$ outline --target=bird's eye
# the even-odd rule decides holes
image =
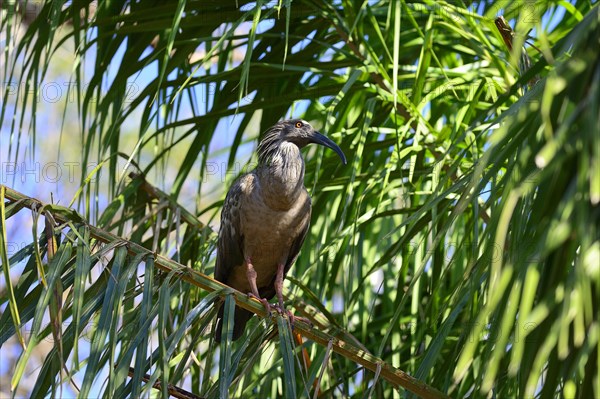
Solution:
[[[296,122],[295,127],[297,128],[301,128],[303,126],[302,122],[298,122],[300,121]]]

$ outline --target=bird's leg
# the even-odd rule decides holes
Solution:
[[[283,287],[285,265],[279,263],[276,276],[274,286],[278,300],[278,306],[276,310],[281,314],[285,314],[289,317],[292,327],[296,320],[299,320],[308,324],[312,324],[309,320],[303,317],[296,316],[289,310],[285,309],[284,304],[282,291]]]
[[[248,296],[256,299],[262,303],[265,307],[268,315],[272,314],[271,313],[271,306],[266,298],[261,298],[257,286],[256,278],[257,280],[257,274],[249,258],[245,258],[246,270],[246,274],[248,281],[250,285],[251,291]]]

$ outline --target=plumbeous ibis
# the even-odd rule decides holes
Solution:
[[[279,312],[285,312],[282,291],[284,277],[297,258],[308,231],[311,215],[311,199],[304,185],[304,161],[300,150],[308,144],[315,143],[334,149],[345,165],[346,158],[339,146],[316,130],[307,122],[301,119],[280,121],[266,131],[258,147],[258,165],[256,169],[238,178],[228,191],[222,210],[215,273],[216,279],[261,301],[270,313],[269,300],[277,295]],[[233,340],[239,339],[247,322],[253,313],[236,306],[234,319]],[[220,308],[215,335],[217,342],[221,340],[223,308]]]

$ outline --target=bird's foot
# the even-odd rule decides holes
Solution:
[[[304,317],[300,316],[296,316],[292,313],[289,310],[288,313],[288,317],[290,318],[290,322],[293,326],[294,325],[296,321],[300,321],[309,325],[310,326],[312,326],[313,325],[311,321],[308,319]]]
[[[284,308],[286,307],[282,307],[278,304],[275,304],[271,307],[280,315],[286,315],[288,311]]]
[[[308,319],[304,317],[299,316],[295,316],[292,312],[284,307],[283,308],[279,305],[275,305],[271,306],[281,315],[285,315],[289,318],[291,326],[292,325],[293,326],[296,321],[300,321],[310,325],[312,326],[312,322]]]
[[[247,294],[248,296],[249,297],[257,300],[262,303],[266,310],[268,316],[270,317],[272,313],[272,308],[273,308],[266,298],[262,298],[250,292],[250,293]]]

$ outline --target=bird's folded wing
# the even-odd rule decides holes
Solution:
[[[218,247],[215,271],[215,277],[217,280],[227,284],[227,280],[234,267],[243,264],[244,260],[242,251],[243,245],[243,239],[240,222],[240,208],[242,192],[241,179],[238,179],[231,187],[226,197],[221,214],[221,224],[218,241]]]

